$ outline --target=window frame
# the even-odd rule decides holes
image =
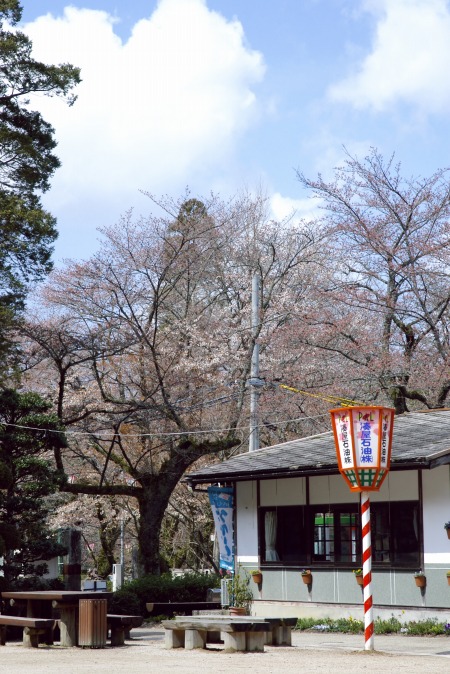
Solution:
[[[258,552],[261,566],[280,568],[298,567],[319,568],[348,568],[352,569],[360,567],[362,551],[360,517],[360,504],[356,502],[333,504],[318,504],[259,506],[258,511]],[[376,544],[376,538],[377,534],[374,528],[378,508],[387,508],[389,525],[388,530],[390,559],[382,561],[376,559],[376,553],[372,557],[372,568],[377,569],[410,568],[419,568],[421,564],[423,545],[423,531],[421,517],[420,501],[416,498],[399,501],[379,501],[371,503],[371,509],[375,516],[371,518],[372,530],[372,549]],[[314,514],[321,512],[330,512],[338,516],[342,513],[358,514],[356,561],[340,561],[321,559],[314,559]],[[274,511],[278,514],[287,508],[292,509],[298,509],[299,515],[303,520],[306,544],[305,554],[294,560],[265,561],[265,536],[264,521],[266,512]],[[403,507],[411,509],[415,507],[417,514],[417,549],[410,553],[415,558],[404,560],[395,559],[395,550],[394,539],[396,532],[392,526],[393,519],[392,510],[398,510]],[[336,547],[333,555],[336,557]],[[342,537],[338,540],[342,542]]]

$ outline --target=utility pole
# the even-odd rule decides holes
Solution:
[[[255,272],[252,279],[252,304],[251,325],[252,337],[254,341],[251,364],[251,376],[248,383],[250,386],[250,422],[249,451],[253,451],[259,449],[259,410],[258,412],[259,402],[260,388],[263,382],[259,379],[259,345],[257,342],[257,338],[260,328],[260,301],[261,285],[259,272]]]

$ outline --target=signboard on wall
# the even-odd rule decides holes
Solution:
[[[233,531],[233,513],[234,505],[233,488],[229,487],[219,487],[211,486],[207,489],[214,519],[216,532],[218,538],[219,548],[220,568],[230,571],[234,571],[234,554]]]

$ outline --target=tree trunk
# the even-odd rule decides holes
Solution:
[[[161,570],[160,563],[160,535],[162,522],[173,488],[172,482],[169,485],[162,474],[156,478],[152,485],[144,487],[139,502],[140,520],[138,537],[139,543],[140,556],[139,563],[144,574],[159,574]]]

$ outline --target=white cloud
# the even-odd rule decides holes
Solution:
[[[318,206],[319,207],[318,199],[295,199],[288,197],[282,196],[279,192],[275,192],[270,199],[270,209],[274,220],[281,221],[292,216],[297,220],[302,219],[309,221],[313,220],[319,216]]]
[[[81,67],[82,84],[77,88],[78,100],[71,109],[58,100],[41,98],[32,102],[55,128],[58,145],[57,152],[63,163],[53,181],[52,202],[62,207],[81,199],[92,200],[111,198],[117,202],[118,196],[141,188],[156,192],[170,191],[177,180],[188,184],[192,175],[227,161],[239,136],[256,118],[258,107],[253,87],[264,77],[264,66],[261,54],[250,49],[245,43],[242,25],[237,21],[228,21],[221,15],[208,9],[205,0],[160,0],[152,15],[136,24],[128,41],[124,43],[114,32],[114,19],[105,12],[66,7],[62,18],[47,14],[26,25],[23,30],[33,39],[33,56],[49,63],[70,62]],[[126,200],[121,206],[122,211],[131,205]]]
[[[411,103],[426,112],[440,111],[448,107],[450,100],[450,80],[448,76],[448,64],[450,60],[450,12],[447,0],[377,0],[366,1],[365,8],[377,13],[377,24],[371,53],[357,67],[355,73],[330,88],[329,95],[332,100],[351,103],[355,108],[372,108],[378,112],[400,101]]]

